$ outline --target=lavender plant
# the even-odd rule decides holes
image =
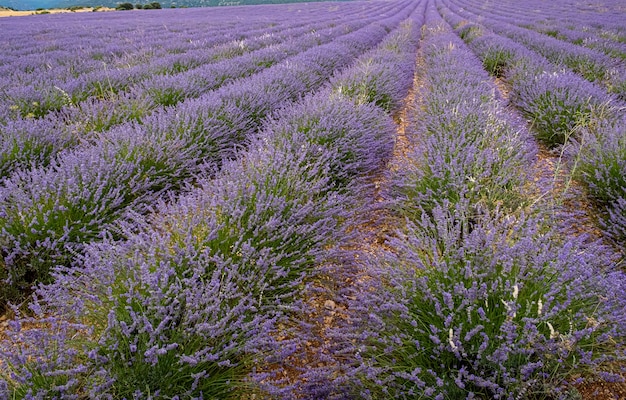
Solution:
[[[76,152],[63,153],[51,167],[16,172],[0,189],[0,212],[2,216],[0,241],[3,274],[8,277],[7,285],[2,285],[2,306],[17,299],[6,297],[5,291],[28,293],[33,282],[49,280],[49,271],[57,264],[67,265],[85,243],[105,236],[104,232],[111,223],[122,218],[129,209],[141,212],[164,192],[174,185],[183,183],[190,168],[188,164],[197,162],[194,158],[187,158],[186,149],[172,141],[165,146],[147,135],[137,135],[136,131],[120,131],[116,141],[105,142]]]
[[[333,153],[333,157],[325,161],[328,176],[336,190],[341,190],[353,181],[367,176],[379,169],[391,155],[394,146],[393,135],[395,127],[392,121],[384,111],[372,104],[355,105],[352,99],[323,90],[320,94],[308,97],[298,104],[279,111],[274,116],[275,120],[266,123],[266,131],[272,132],[262,139],[278,148],[297,153],[308,146],[316,147],[320,156]],[[308,155],[308,159],[317,160],[316,152]]]
[[[479,53],[484,67],[493,76],[501,78],[505,76],[507,69],[511,66],[514,55],[513,51],[503,46],[498,46],[497,42],[495,43],[491,42],[488,38],[478,38],[474,40],[473,47],[478,55]],[[485,48],[481,50],[475,50],[483,45]]]
[[[373,259],[364,276],[381,276],[380,280],[362,278],[353,303],[354,338],[360,339],[354,349],[356,357],[354,372],[362,385],[355,390],[363,398],[545,398],[569,398],[576,390],[567,384],[576,381],[577,372],[583,370],[610,379],[605,369],[610,361],[620,359],[626,324],[623,313],[625,277],[603,254],[603,248],[583,245],[579,240],[564,240],[538,219],[484,212],[477,216],[465,205],[459,205],[452,212],[445,203],[430,215],[408,224],[406,230],[392,241],[397,253]]]
[[[532,119],[534,129],[537,133],[537,137],[550,147],[554,147],[565,143],[572,134],[575,128],[586,121],[592,120],[594,116],[602,115],[606,118],[611,118],[611,107],[617,100],[606,94],[603,90],[588,82],[577,79],[576,75],[570,72],[556,72],[552,73],[546,73],[536,76],[530,76],[525,79],[516,79],[513,84],[513,102],[527,115]]]
[[[626,190],[626,134],[626,122],[623,118],[615,122],[605,122],[588,130],[583,143],[575,147],[577,153],[580,157],[576,174],[585,185],[592,199],[599,207],[604,218],[603,229],[620,244],[626,240],[626,210],[625,206]]]
[[[0,178],[7,178],[13,171],[23,168],[28,168],[31,164],[46,165],[52,157],[63,149],[74,145],[77,139],[66,126],[55,118],[42,118],[33,123],[25,122],[21,120],[10,121],[0,129]]]
[[[421,141],[410,155],[412,161],[406,164],[402,170],[394,176],[393,186],[389,195],[394,199],[395,207],[401,214],[415,218],[425,212],[429,213],[444,199],[453,205],[466,199],[476,206],[492,208],[499,207],[512,211],[517,210],[525,201],[521,187],[527,176],[526,166],[532,153],[527,149],[522,153],[515,151],[525,144],[518,141],[512,136],[501,136],[496,139],[492,137],[477,141],[472,136],[469,127],[461,127],[453,133],[457,136],[431,136]],[[512,134],[511,128],[501,128],[503,134]],[[487,141],[494,147],[485,146]]]
[[[399,29],[388,37],[383,44],[372,51],[361,59],[356,67],[352,67],[342,74],[333,78],[331,84],[337,92],[353,98],[362,103],[373,103],[380,107],[389,111],[397,109],[406,95],[410,87],[414,70],[414,56],[417,43],[415,42],[419,34],[417,30],[419,24],[408,19]]]

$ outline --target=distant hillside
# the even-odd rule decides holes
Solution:
[[[77,6],[94,7],[101,6],[114,8],[119,4],[125,2],[129,2],[133,4],[148,4],[156,0],[1,0],[1,6],[8,7],[17,10],[34,10],[40,8],[67,8]],[[309,2],[312,0],[164,0],[158,1],[164,8],[177,7],[205,7],[237,5],[272,4],[305,2]]]

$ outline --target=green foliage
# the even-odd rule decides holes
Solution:
[[[465,25],[459,25],[456,30],[457,33],[461,39],[468,43],[472,42],[475,39],[482,36],[484,32],[483,28],[480,26],[472,24],[467,24]]]
[[[507,67],[512,61],[514,56],[512,52],[502,48],[492,47],[483,52],[485,53],[481,55],[482,59],[484,68],[491,74],[496,77],[500,78],[504,76],[505,71]]]
[[[523,79],[523,74],[518,74],[513,83],[513,100],[532,121],[534,129],[539,140],[550,147],[554,147],[565,144],[571,137],[576,138],[577,134],[581,129],[610,117],[615,113],[615,107],[611,106],[611,99],[599,89],[585,81],[580,81],[577,75],[569,73],[543,73],[529,79]]]
[[[400,183],[394,189],[401,200],[397,203],[398,211],[403,215],[418,221],[423,212],[430,214],[434,208],[443,203],[453,206],[466,201],[474,208],[486,208],[492,210],[498,208],[514,211],[519,209],[526,201],[521,188],[526,179],[527,155],[513,129],[492,115],[484,114],[457,115],[449,126],[441,125],[434,127],[438,131],[428,131],[428,137],[420,142],[411,158],[413,162],[400,172]],[[471,126],[476,130],[472,135]],[[475,120],[482,117],[481,123]]]
[[[621,197],[626,197],[626,177],[624,174],[624,160],[626,160],[626,137],[623,136],[611,145],[605,145],[603,138],[599,137],[588,143],[582,149],[583,152],[577,173],[587,185],[593,199],[598,203],[602,205],[607,205]]]
[[[184,88],[168,87],[163,88],[155,87],[151,87],[146,90],[151,100],[156,104],[159,104],[165,106],[171,106],[175,105],[183,100],[189,96],[189,95]]]
[[[626,137],[624,133],[624,122],[615,124],[605,122],[598,127],[587,128],[584,133],[586,134],[580,145],[576,148],[578,152],[578,164],[574,172],[576,177],[584,184],[591,199],[598,208],[602,228],[608,235],[619,243],[626,243]]]
[[[334,88],[339,93],[355,100],[359,104],[373,103],[387,111],[395,107],[394,100],[391,95],[384,90],[391,82],[388,80],[393,78],[380,69],[372,68],[367,64],[360,65],[361,74],[354,76],[351,80],[347,79],[342,82]]]
[[[126,2],[125,3],[121,3],[118,5],[117,5],[115,9],[118,10],[131,10],[135,7],[130,3]]]

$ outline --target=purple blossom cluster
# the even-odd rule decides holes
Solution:
[[[602,228],[623,250],[626,237],[626,119],[623,117],[615,122],[604,122],[590,130],[585,132],[584,140],[569,151],[573,153],[570,157],[579,157],[579,166],[577,173],[580,179],[585,185],[592,199],[600,209],[603,217]]]
[[[354,375],[360,383],[356,386],[357,398],[490,398],[513,399],[545,395],[565,399],[574,395],[572,370],[596,370],[606,379],[619,379],[619,375],[602,374],[604,363],[624,357],[614,346],[614,338],[623,338],[626,325],[624,317],[625,276],[608,258],[602,257],[607,249],[583,245],[577,239],[564,241],[541,221],[522,216],[518,217],[486,213],[478,215],[465,204],[458,204],[454,211],[440,206],[421,220],[409,223],[404,234],[392,242],[398,254],[388,254],[372,260],[365,274],[381,279],[361,279],[365,284],[355,290],[354,314],[351,339],[356,339]]]
[[[597,120],[608,119],[614,119],[619,103],[617,99],[609,95],[601,88],[584,80],[578,78],[577,74],[567,71],[550,73],[544,72],[538,75],[520,76],[513,82],[512,99],[515,105],[524,111],[527,115],[532,117],[533,126],[538,138],[551,147],[567,143],[570,137],[576,136],[576,130]]]
[[[357,61],[357,65],[336,76],[331,80],[331,84],[336,92],[353,98],[362,103],[373,103],[391,112],[398,110],[412,85],[415,66],[415,51],[420,34],[419,30],[423,24],[423,10],[427,2],[420,2],[412,19],[407,19],[397,32],[389,35],[381,45],[366,54]]]

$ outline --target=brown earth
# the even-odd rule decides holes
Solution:
[[[93,12],[95,8],[89,7],[84,8],[75,10],[59,9],[33,10],[21,11],[17,11],[8,9],[0,8],[0,17],[5,17],[22,16],[44,14],[72,13],[77,12]],[[114,11],[114,8],[109,8],[103,7],[96,10],[98,12],[110,11]]]

